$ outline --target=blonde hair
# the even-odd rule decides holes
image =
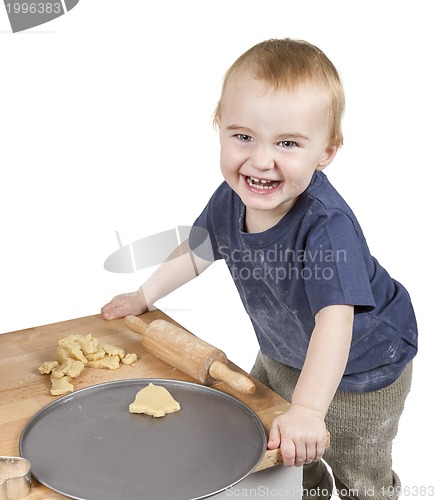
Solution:
[[[277,90],[281,89],[292,90],[303,83],[312,83],[325,91],[328,102],[328,111],[331,129],[329,146],[341,147],[343,140],[341,124],[345,103],[343,87],[338,72],[332,63],[320,49],[306,41],[287,39],[272,39],[261,42],[252,47],[239,57],[227,71],[223,81],[221,96],[215,111],[213,121],[215,125],[219,125],[221,118],[221,101],[229,80],[241,69],[249,69],[253,74],[254,78],[262,80]]]

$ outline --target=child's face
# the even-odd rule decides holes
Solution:
[[[321,170],[333,159],[337,148],[329,148],[330,129],[328,121],[326,100],[322,93],[313,86],[301,86],[293,91],[275,90],[246,72],[238,75],[229,81],[221,101],[220,133],[221,151],[221,169],[225,179],[232,189],[238,194],[249,211],[259,211],[277,221],[292,208],[300,195],[308,186],[315,170]]]

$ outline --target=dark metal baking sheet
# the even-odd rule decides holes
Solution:
[[[32,476],[49,488],[70,498],[81,500],[159,500],[185,500],[206,498],[225,490],[243,479],[255,469],[263,457],[266,447],[266,433],[261,421],[252,410],[235,398],[212,388],[187,382],[163,379],[132,379],[105,383],[78,390],[51,403],[35,415],[24,428],[20,438],[20,454],[32,462]],[[150,383],[166,387],[181,406],[180,411],[158,418],[142,414],[132,414],[127,411],[137,392]]]

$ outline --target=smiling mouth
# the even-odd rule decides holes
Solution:
[[[281,181],[275,181],[264,179],[260,179],[250,176],[244,176],[246,182],[251,188],[268,191],[273,189],[277,187],[281,184]]]

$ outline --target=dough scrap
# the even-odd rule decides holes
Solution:
[[[87,357],[88,361],[95,361],[103,358],[105,355],[106,354],[104,349],[100,346],[99,346],[96,352],[88,354]]]
[[[166,388],[161,386],[157,386],[151,383],[149,385],[139,391],[136,395],[134,402],[129,405],[129,413],[142,413],[150,415],[154,417],[162,417],[169,413],[172,413],[180,410],[180,404],[176,401],[174,399]]]
[[[65,376],[74,362],[74,360],[70,358],[67,358],[62,364],[51,371],[52,379],[55,378],[61,378]]]
[[[86,357],[90,354],[96,353],[99,347],[99,343],[97,338],[93,338],[91,334],[89,334],[83,337],[79,335],[75,336],[80,345],[82,350]]]
[[[74,386],[73,385],[69,383],[72,377],[64,376],[60,378],[57,378],[51,377],[52,386],[51,390],[51,394],[56,396],[58,395],[62,395],[68,393],[73,392],[74,388]]]
[[[119,368],[119,364],[120,358],[116,355],[106,355],[102,358],[94,361],[88,361],[86,364],[87,367],[96,368],[116,369]]]
[[[39,368],[39,370],[41,374],[49,374],[60,365],[58,361],[45,361]]]
[[[108,344],[102,344],[101,346],[102,348],[105,352],[106,353],[111,356],[117,356],[121,359],[123,359],[126,355],[126,354],[125,350]]]
[[[120,361],[124,364],[129,365],[137,361],[137,356],[135,353],[132,353],[128,354]]]
[[[62,395],[73,391],[74,387],[70,382],[72,378],[78,377],[85,367],[95,368],[116,369],[120,367],[120,361],[127,365],[137,361],[137,354],[126,354],[125,350],[111,345],[99,342],[97,338],[93,338],[90,333],[85,336],[76,334],[64,338],[58,341],[58,343],[55,354],[55,360],[51,361],[45,361],[39,368],[40,374],[50,374],[52,385],[51,391],[52,395]]]

